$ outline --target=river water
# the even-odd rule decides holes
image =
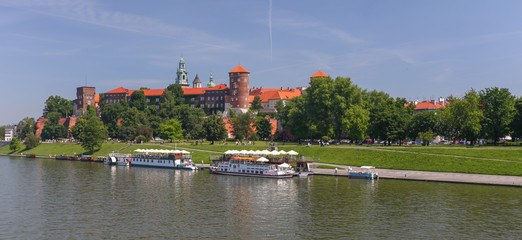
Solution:
[[[311,176],[307,178],[273,179],[212,175],[206,170],[194,172],[181,170],[129,167],[106,166],[100,163],[93,163],[38,159],[11,158],[0,156],[0,239],[177,239],[200,238],[223,239],[329,239],[350,238],[467,239],[522,239],[522,188],[392,180],[382,180],[375,181],[350,179],[343,177]]]

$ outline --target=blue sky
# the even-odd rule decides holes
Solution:
[[[363,88],[384,91],[395,97],[403,97],[409,100],[421,100],[451,95],[462,96],[471,88],[479,90],[495,86],[508,88],[517,96],[522,95],[522,1],[338,1],[252,1],[240,0],[206,1],[143,1],[125,0],[103,1],[73,0],[18,0],[8,1],[0,0],[0,78],[2,85],[0,96],[0,125],[16,123],[24,117],[40,117],[45,101],[52,94],[74,100],[76,88],[84,85],[95,86],[98,93],[121,87],[133,89],[143,86],[151,88],[164,88],[174,82],[179,57],[185,58],[191,82],[197,73],[205,85],[212,70],[216,83],[228,83],[228,72],[240,64],[251,72],[250,85],[271,88],[307,86],[311,75],[320,70],[333,77],[339,76],[350,77],[354,83]]]

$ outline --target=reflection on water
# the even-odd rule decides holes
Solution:
[[[155,239],[176,238],[237,238],[241,239],[272,238],[284,239],[349,238],[472,238],[519,238],[522,234],[520,222],[522,218],[521,201],[522,189],[517,188],[456,184],[383,180],[373,181],[340,177],[312,176],[307,178],[273,179],[212,175],[205,171],[189,171],[140,167],[106,166],[98,163],[94,163],[33,159],[15,159],[0,157],[0,239],[133,238]]]

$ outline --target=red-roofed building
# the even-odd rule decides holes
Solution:
[[[309,78],[317,78],[324,77],[328,77],[328,75],[321,71],[316,72],[314,75],[313,75]]]
[[[294,98],[302,95],[301,89],[289,89],[291,88],[286,89],[280,88],[281,89],[259,88],[254,88],[250,90],[249,99],[249,103],[252,103],[255,97],[255,96],[259,96],[261,100],[263,107],[259,112],[276,112],[275,105],[280,100],[286,100]]]
[[[441,97],[437,102],[436,100],[426,101],[420,102],[416,101],[405,104],[405,106],[410,106],[408,105],[413,104],[415,107],[415,112],[413,113],[417,113],[425,111],[433,111],[441,108],[445,108],[449,103],[450,102]]]

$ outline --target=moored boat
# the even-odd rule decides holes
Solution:
[[[194,163],[190,154],[190,152],[183,150],[177,150],[155,149],[137,149],[136,152],[139,152],[139,154],[132,154],[130,164],[132,166],[156,167],[182,169],[189,170],[197,170],[198,168]]]
[[[374,169],[376,168],[372,166],[361,166],[361,171],[350,171],[347,175],[351,178],[355,178],[374,179],[378,179],[378,174]]]
[[[214,156],[211,158],[212,164],[210,168],[210,173],[216,174],[242,176],[246,176],[270,178],[290,178],[301,173],[308,173],[308,161],[297,158],[298,153],[294,151],[288,153],[283,151],[279,152],[275,151],[248,151],[244,150],[240,151],[230,150],[219,156]],[[290,164],[296,165],[295,170]]]

